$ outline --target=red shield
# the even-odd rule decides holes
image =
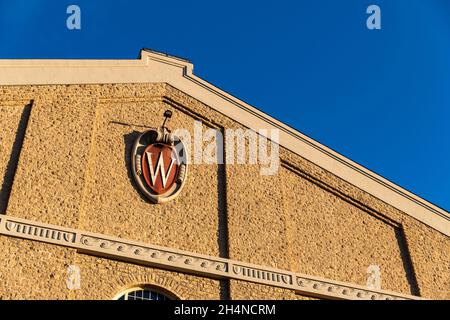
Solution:
[[[176,181],[177,174],[179,166],[178,160],[175,156],[175,152],[172,152],[172,147],[159,143],[157,143],[147,146],[142,156],[142,172],[146,183],[156,194],[160,195],[170,190]]]

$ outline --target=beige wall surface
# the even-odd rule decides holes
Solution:
[[[256,264],[366,286],[368,266],[377,265],[381,269],[382,289],[429,298],[450,299],[450,242],[447,236],[350,184],[318,166],[283,148],[280,153],[282,165],[274,176],[261,176],[259,165],[190,164],[186,184],[178,197],[165,204],[151,204],[143,197],[134,184],[130,170],[130,150],[137,133],[161,125],[163,112],[169,108],[174,113],[168,125],[170,129],[187,128],[192,134],[194,120],[201,120],[203,129],[244,128],[238,123],[168,84],[57,85],[33,86],[0,86],[0,214],[132,240]],[[0,299],[111,299],[123,290],[138,285],[146,284],[160,288],[181,299],[308,299],[292,290],[238,280],[221,280],[97,257],[68,248],[0,235]],[[77,265],[81,271],[81,287],[77,290],[69,290],[66,285],[68,265]]]

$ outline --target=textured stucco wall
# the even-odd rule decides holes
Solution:
[[[8,215],[211,255],[224,257],[364,285],[367,279],[366,268],[372,264],[381,266],[382,288],[409,294],[418,294],[431,298],[450,298],[450,241],[447,237],[294,154],[281,149],[282,166],[276,176],[261,176],[257,165],[190,165],[187,182],[179,197],[165,205],[154,205],[147,202],[134,185],[129,170],[130,149],[137,132],[160,125],[164,110],[171,109],[174,114],[168,125],[171,129],[186,128],[192,133],[194,119],[203,121],[203,128],[242,128],[237,122],[218,113],[184,93],[164,84],[133,85],[92,85],[0,87],[0,208]],[[182,299],[221,298],[241,299],[245,298],[298,299],[305,298],[289,290],[235,280],[216,280],[95,257],[57,246],[0,236],[0,298],[110,299],[122,290],[138,284],[148,284],[164,288]],[[74,264],[81,268],[81,290],[68,290],[66,286],[67,266]]]
[[[26,123],[28,119],[30,106],[28,105],[29,101],[6,101],[0,101],[0,174],[1,179],[0,200],[0,214],[4,214],[6,211],[7,202],[12,186],[14,175],[17,165],[16,159],[20,156],[19,155],[24,136]]]

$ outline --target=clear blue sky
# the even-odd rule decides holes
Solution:
[[[379,0],[375,1],[347,0],[272,1],[173,1],[88,1],[82,0],[66,1],[0,0],[0,58],[67,58],[136,59],[140,49],[146,47],[188,58],[194,63],[196,74],[392,181],[448,210],[450,204],[450,0]],[[69,31],[66,27],[66,9],[71,3],[81,7],[81,30]],[[376,3],[381,9],[381,30],[367,30],[366,25],[366,7]]]

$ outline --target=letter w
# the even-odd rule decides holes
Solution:
[[[154,186],[159,172],[161,173],[162,185],[164,189],[166,186],[167,180],[173,167],[174,161],[175,161],[172,157],[167,174],[166,172],[163,159],[162,152],[159,153],[159,156],[156,165],[156,170],[153,166],[152,155],[152,153],[148,152],[146,152],[147,157],[149,166],[150,176],[152,185]]]

